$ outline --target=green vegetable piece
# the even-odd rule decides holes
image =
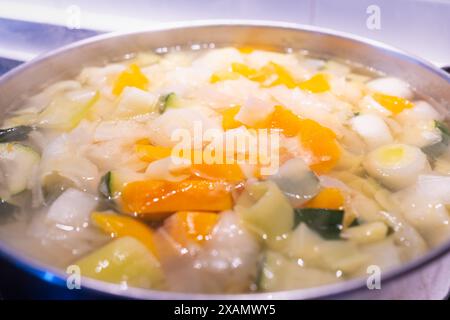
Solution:
[[[112,197],[112,192],[110,187],[111,179],[111,173],[109,170],[101,179],[99,185],[98,190],[101,195],[106,198],[109,199]]]
[[[159,111],[161,114],[165,112],[168,108],[174,108],[178,106],[178,99],[176,94],[172,92],[168,94],[161,96],[159,100]]]
[[[0,129],[0,143],[7,142],[22,141],[26,139],[27,139],[28,135],[32,130],[32,128],[28,126],[16,126],[18,127],[14,127],[5,129]]]
[[[0,143],[0,167],[5,174],[2,180],[0,180],[0,184],[8,191],[10,195],[15,195],[27,189],[28,180],[32,174],[34,166],[39,162],[40,158],[39,154],[30,147],[28,146],[17,143]]]
[[[122,237],[112,241],[74,263],[81,269],[81,275],[104,281],[135,287],[146,288],[158,288],[163,285],[164,279],[164,275],[159,262],[143,243],[131,237]]]
[[[440,121],[435,120],[435,127],[440,130],[442,138],[441,141],[434,144],[422,148],[422,151],[426,154],[433,160],[440,156],[442,154],[446,151],[450,143],[450,130],[446,125],[446,124]]]
[[[310,228],[319,233],[323,238],[328,239],[339,239],[342,228],[343,219],[344,215],[344,211],[342,210],[316,209],[318,208],[298,208],[294,210],[295,214],[295,226],[302,222],[307,224],[306,225]]]

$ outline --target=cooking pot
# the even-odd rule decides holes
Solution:
[[[246,45],[258,47],[270,47],[299,49],[306,50],[315,56],[353,62],[405,80],[420,94],[430,99],[447,118],[450,110],[450,77],[444,71],[421,59],[384,44],[351,35],[309,26],[261,21],[208,21],[202,22],[179,23],[161,26],[150,30],[130,33],[116,33],[101,35],[69,45],[41,56],[14,69],[0,78],[0,118],[8,109],[18,107],[23,99],[55,81],[74,77],[83,67],[97,65],[121,59],[128,54],[139,51],[154,49],[161,53],[176,46],[193,50],[231,45]],[[81,292],[93,297],[126,297],[144,299],[303,299],[322,298],[345,299],[410,299],[441,299],[448,295],[450,284],[450,240],[415,260],[381,274],[381,289],[368,289],[367,278],[355,279],[336,284],[312,288],[278,292],[229,295],[223,294],[197,294],[166,292],[134,288],[124,290],[121,286],[82,277]],[[59,287],[62,296],[67,296],[68,290],[66,283],[67,275],[64,270],[60,270],[30,258],[19,252],[6,243],[0,241],[0,254],[22,269],[35,275],[46,285]]]

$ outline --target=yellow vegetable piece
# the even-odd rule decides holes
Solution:
[[[148,218],[160,219],[163,213],[168,213],[178,211],[218,211],[227,210],[232,207],[231,187],[228,183],[221,181],[213,181],[188,179],[180,182],[173,182],[158,180],[151,180],[137,181],[129,183],[124,187],[121,198],[124,211],[130,214],[136,214]]]
[[[79,100],[72,100],[62,96],[56,97],[38,116],[38,126],[67,131],[76,127],[83,119],[87,117],[91,109],[98,100],[101,94],[97,91],[91,95],[87,95],[87,99]]]
[[[271,128],[281,129],[282,133],[287,136],[290,137],[297,135],[300,129],[301,123],[301,118],[300,118],[290,110],[285,108],[281,106],[275,106],[275,110],[271,115],[270,124]]]
[[[210,83],[216,83],[220,81],[231,80],[235,80],[239,79],[240,75],[238,73],[230,71],[219,71],[221,72],[216,72],[211,75],[210,79]]]
[[[321,125],[317,122],[311,119],[303,119],[299,117],[291,111],[281,106],[275,106],[275,110],[268,118],[266,125],[272,128],[280,129],[284,135],[291,137],[298,136],[303,149],[311,153],[312,159],[310,166],[313,171],[320,174],[330,171],[337,163],[340,158],[341,151],[337,142],[335,133],[328,128]]]
[[[264,238],[272,239],[282,235],[292,230],[294,223],[294,213],[292,207],[284,195],[274,182],[267,180],[268,181],[254,183],[246,187],[244,191],[240,196],[234,209],[246,225]]]
[[[227,130],[236,128],[242,125],[242,123],[234,119],[240,109],[240,106],[233,106],[221,112],[222,116],[222,125],[224,130]]]
[[[279,85],[284,85],[291,89],[297,85],[294,79],[291,75],[288,70],[287,70],[282,66],[273,62],[270,62],[263,67],[255,74],[249,77],[250,80],[256,81],[267,87],[271,87]]]
[[[185,245],[190,241],[201,243],[209,239],[212,232],[219,218],[218,214],[213,212],[182,211],[175,213],[165,220],[164,224],[164,228],[173,239],[180,244]]]
[[[400,162],[403,158],[405,154],[405,149],[400,145],[397,146],[395,145],[389,148],[384,148],[380,151],[379,156],[379,158],[383,164],[390,166],[392,166]]]
[[[299,84],[298,86],[300,89],[309,91],[313,93],[321,93],[330,90],[330,86],[327,79],[325,75],[320,73],[315,75],[309,79],[300,83]]]
[[[250,54],[256,50],[260,50],[276,52],[281,52],[285,51],[281,48],[267,45],[247,46],[249,45],[245,46],[238,47],[238,51],[242,54]]]
[[[157,256],[154,240],[153,230],[143,223],[133,218],[105,212],[93,212],[91,215],[92,222],[104,232],[109,234],[113,237],[117,237],[130,236],[135,238],[144,244],[151,252]]]
[[[88,277],[103,281],[134,287],[147,288],[161,288],[164,284],[164,275],[159,262],[147,248],[141,242],[134,238],[126,236],[112,241],[77,261],[73,264],[79,266],[82,277]]]
[[[143,144],[138,144],[135,146],[135,150],[138,154],[140,160],[148,162],[152,162],[156,160],[162,159],[170,156],[172,151],[171,148],[164,147],[160,146],[156,146]]]
[[[191,169],[193,174],[198,177],[213,180],[221,180],[233,182],[241,181],[245,179],[245,177],[242,171],[240,166],[236,163],[226,164],[225,162],[220,164],[194,164]]]
[[[238,48],[238,51],[243,54],[249,54],[253,52],[254,52],[254,48],[249,46],[243,46]]]
[[[411,108],[415,105],[413,103],[406,99],[399,97],[387,95],[380,93],[374,93],[373,96],[374,100],[387,109],[391,111],[394,115],[399,113],[403,111],[405,109]]]
[[[124,88],[128,86],[129,87],[135,87],[144,90],[148,89],[149,81],[145,75],[141,71],[139,67],[135,64],[131,64],[128,69],[124,71],[120,74],[115,82],[112,93],[115,95],[120,95]]]
[[[307,208],[332,209],[335,210],[340,210],[343,208],[345,199],[341,191],[337,188],[323,188],[314,198],[307,202],[304,206]]]
[[[256,74],[257,72],[257,70],[253,69],[242,63],[232,63],[232,71],[248,78]]]
[[[339,160],[341,153],[340,148],[336,140],[336,136],[334,132],[328,128],[321,125],[316,121],[309,119],[301,119],[299,134],[298,134],[302,148],[310,152],[313,158],[310,166],[312,170],[319,174],[326,173],[336,166]]]

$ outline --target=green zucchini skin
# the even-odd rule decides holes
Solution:
[[[14,127],[5,129],[0,129],[0,143],[8,142],[21,141],[25,140],[27,139],[29,134],[32,130],[32,127],[28,126],[16,126],[18,127]]]
[[[306,223],[310,228],[318,233],[325,239],[333,240],[340,239],[340,234],[343,227],[344,210],[317,209],[319,208],[298,208],[294,210],[295,214],[295,227],[300,223]]]

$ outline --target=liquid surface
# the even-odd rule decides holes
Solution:
[[[283,53],[246,48],[229,47],[195,52],[183,51],[158,54],[143,52],[131,55],[128,59],[100,67],[84,67],[76,78],[55,83],[29,99],[2,121],[0,135],[0,239],[40,261],[64,269],[71,265],[79,266],[82,275],[131,287],[194,293],[228,293],[265,292],[313,287],[364,276],[369,265],[377,265],[383,272],[420,256],[450,238],[449,212],[450,200],[450,132],[445,120],[429,102],[422,100],[404,80],[386,76],[375,76],[336,61],[316,59],[298,52]]]

